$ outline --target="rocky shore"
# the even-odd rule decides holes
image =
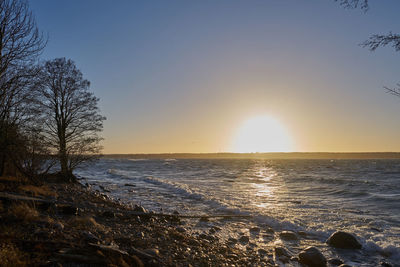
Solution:
[[[238,238],[219,239],[216,233],[222,229],[213,226],[206,231],[190,231],[185,222],[186,218],[177,212],[170,214],[157,214],[140,206],[127,206],[111,200],[104,194],[79,184],[46,183],[40,186],[28,184],[24,180],[12,178],[0,178],[0,266],[7,266],[285,266],[347,266],[338,258],[327,259],[316,247],[308,247],[294,255],[286,248],[278,244],[269,250],[258,248],[252,245],[249,235],[242,235]],[[331,236],[327,245],[341,249],[360,249],[361,245],[354,236],[343,232],[338,232]],[[253,226],[248,232],[252,235],[274,236],[289,242],[298,240],[303,234],[285,231],[276,234],[272,228],[261,229]],[[382,266],[392,266],[387,263],[382,263]],[[199,217],[199,221],[208,219]]]

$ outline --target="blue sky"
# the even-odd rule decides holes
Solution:
[[[400,80],[400,52],[396,53],[392,48],[382,48],[373,53],[358,45],[373,33],[400,32],[400,21],[398,17],[400,2],[395,0],[372,1],[368,12],[344,9],[332,0],[292,1],[100,1],[58,1],[43,0],[29,2],[40,29],[49,35],[49,42],[41,58],[67,57],[73,60],[92,84],[92,89],[101,100],[100,106],[107,119],[104,132],[105,153],[205,152],[231,151],[232,138],[241,124],[249,118],[263,114],[275,117],[283,124],[294,140],[294,151],[400,151],[400,118],[400,99],[386,94],[381,87],[396,85]]]

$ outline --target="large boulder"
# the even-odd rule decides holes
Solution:
[[[356,237],[351,234],[345,232],[339,231],[338,231],[334,233],[328,238],[327,243],[331,246],[336,248],[349,249],[361,249],[362,245],[357,241]]]
[[[327,262],[325,257],[323,255],[317,248],[313,247],[309,247],[299,253],[299,262],[308,266],[313,267],[325,267]]]

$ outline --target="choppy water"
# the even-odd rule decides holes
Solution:
[[[146,208],[158,211],[177,211],[187,214],[252,214],[254,219],[213,222],[224,229],[219,234],[221,238],[248,233],[248,229],[253,226],[265,227],[270,225],[275,231],[290,230],[307,232],[307,237],[294,245],[260,236],[252,236],[251,242],[259,247],[270,248],[280,242],[295,254],[307,245],[316,245],[329,257],[338,257],[355,266],[376,266],[383,259],[397,266],[400,262],[400,160],[287,160],[219,159],[138,160],[124,159],[102,159],[95,164],[77,171],[79,175],[86,178],[89,184],[104,186],[114,198],[118,198],[127,203],[140,203]],[[329,249],[324,243],[327,237],[336,230],[344,230],[356,234],[365,247],[359,252],[348,252]],[[197,224],[193,226],[195,230],[211,226]]]

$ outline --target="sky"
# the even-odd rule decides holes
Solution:
[[[375,33],[400,32],[400,0],[370,1],[370,8],[367,13],[359,9],[345,9],[332,0],[267,0],[131,1],[75,0],[65,1],[41,0],[29,2],[38,26],[50,38],[41,58],[45,60],[61,57],[72,59],[91,83],[91,89],[100,100],[101,113],[108,118],[104,124],[104,153],[246,152],[247,140],[253,139],[260,143],[261,152],[280,151],[274,144],[282,143],[282,151],[315,152],[351,152],[400,151],[400,98],[385,93],[384,86],[394,87],[400,80],[400,53],[389,47],[372,52],[358,45]],[[235,150],[237,140],[244,149]],[[250,127],[252,120],[261,122]]]

